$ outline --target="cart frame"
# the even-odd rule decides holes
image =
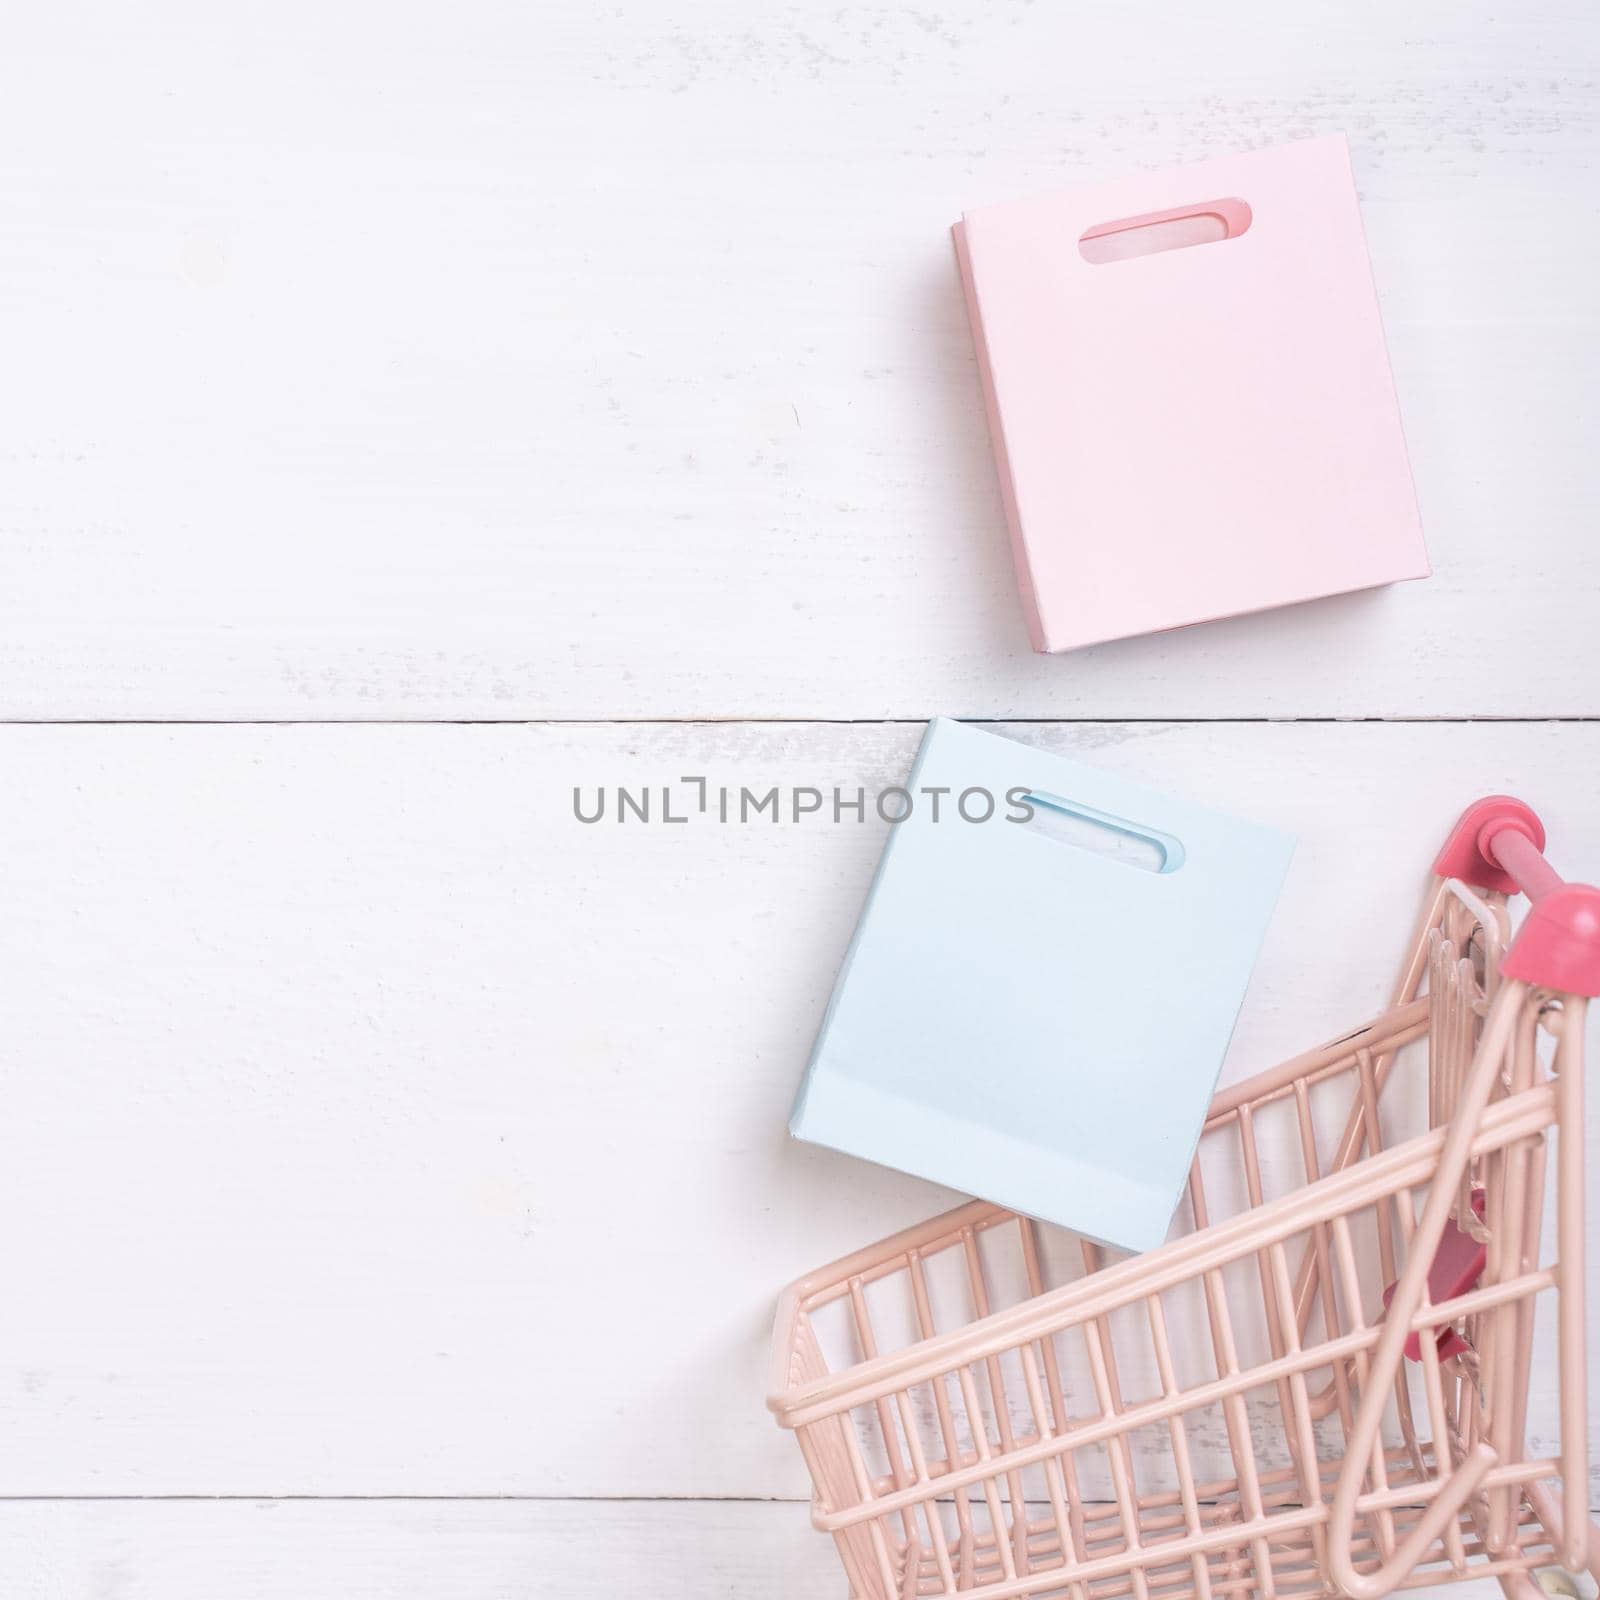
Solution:
[[[1100,1246],[1081,1241],[1082,1275],[1057,1286],[1037,1224],[976,1202],[847,1257],[789,1287],[780,1301],[769,1407],[798,1440],[814,1484],[813,1523],[834,1536],[855,1600],[943,1596],[1166,1600],[1339,1595],[1378,1600],[1395,1589],[1493,1574],[1513,1600],[1541,1593],[1529,1573],[1556,1564],[1600,1576],[1600,1536],[1588,1520],[1583,1248],[1583,1033],[1586,999],[1600,992],[1600,890],[1563,882],[1543,858],[1544,827],[1521,802],[1497,795],[1468,808],[1447,841],[1389,1006],[1370,1023],[1216,1096],[1186,1194],[1191,1231],[1148,1253],[1108,1263]],[[1552,1303],[1560,1404],[1559,1447],[1531,1455],[1525,1435],[1538,1305]],[[1425,1089],[1427,1129],[1396,1144],[1388,1135],[1393,1080]],[[1277,1194],[1274,1155],[1257,1130],[1275,1115],[1297,1130],[1299,1168]],[[985,1252],[1002,1238],[1021,1256],[1020,1294],[1003,1306]],[[932,1269],[955,1262],[966,1280],[959,1324],[944,1326]],[[1549,1133],[1556,1128],[1554,1255],[1541,1257]],[[831,1314],[849,1335],[843,1365],[824,1354],[823,1324]],[[1514,941],[1506,901],[1519,891],[1531,902]],[[899,1303],[905,1338],[889,1337],[884,1304]],[[1210,1449],[1232,1469],[1209,1477],[1196,1464]],[[1206,1329],[1210,1348],[1174,1339],[1191,1325]],[[1446,1262],[1469,1263],[1459,1281],[1441,1280]]]

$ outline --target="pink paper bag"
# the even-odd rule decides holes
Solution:
[[[1030,632],[1036,650],[1055,651],[1428,575],[1429,569],[1345,140],[1336,135],[968,212],[954,230]]]

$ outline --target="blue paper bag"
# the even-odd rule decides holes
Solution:
[[[1244,992],[1294,846],[1292,838],[1078,762],[940,718],[931,723],[906,786],[912,809],[893,829],[825,1015],[789,1126],[795,1136],[942,1183],[1128,1250],[1148,1249],[1163,1241],[1187,1174]]]

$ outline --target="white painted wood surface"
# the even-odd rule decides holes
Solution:
[[[11,1553],[7,1600],[61,1600],[65,1596],[112,1600],[377,1600],[524,1600],[528,1596],[602,1600],[645,1593],[655,1600],[740,1600],[753,1595],[778,1600],[844,1600],[831,1542],[812,1533],[796,1507],[770,1504],[418,1502],[269,1502],[215,1503],[186,1502],[15,1504],[0,1507],[0,1549]],[[1500,1600],[1501,1590],[1490,1579],[1452,1589],[1455,1600]]]
[[[667,1600],[757,1596],[774,1600],[844,1600],[831,1543],[814,1535],[799,1507],[771,1504],[419,1502],[266,1502],[214,1504],[185,1502],[14,1504],[0,1507],[0,1551],[8,1556],[6,1600],[51,1600],[90,1595],[96,1600],[406,1600],[609,1600],[636,1594]],[[1495,1600],[1499,1589],[1486,1586],[1463,1600]]]
[[[1600,574],[1591,419],[1600,334],[1592,302],[1600,19],[1589,0],[1205,6],[967,0],[926,9],[714,0],[374,8],[287,0],[241,12],[178,0],[131,8],[102,3],[19,7],[0,65],[0,264],[11,382],[0,399],[0,710],[18,717],[705,717],[1585,715],[1600,671],[1590,605]],[[1055,659],[1033,658],[1024,642],[947,230],[962,208],[1062,182],[1341,128],[1349,131],[1436,576],[1434,581]]]
[[[0,75],[0,719],[0,756],[5,915],[0,920],[0,1440],[0,1594],[25,1600],[465,1600],[634,1593],[780,1599],[843,1594],[830,1545],[807,1526],[798,1461],[761,1406],[772,1298],[785,1278],[945,1203],[929,1186],[786,1141],[782,1120],[883,834],[880,824],[579,826],[573,784],[879,785],[902,775],[925,715],[1031,718],[1014,732],[1292,828],[1302,845],[1229,1062],[1238,1075],[1357,1019],[1383,992],[1432,846],[1462,802],[1492,788],[1522,792],[1548,816],[1558,864],[1600,874],[1600,575],[1592,446],[1600,18],[1584,1],[1206,6],[965,0],[928,9],[725,0],[238,7],[66,0],[8,16]],[[1047,660],[1026,651],[946,228],[963,207],[1087,176],[1348,129],[1436,576],[1430,582]],[[1541,1362],[1534,1431],[1550,1427],[1550,1369]],[[534,1499],[265,1499],[376,1495]]]

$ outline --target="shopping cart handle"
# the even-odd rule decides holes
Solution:
[[[1490,796],[1475,803],[1462,814],[1436,858],[1433,872],[1482,890],[1525,895],[1532,904],[1500,968],[1504,976],[1562,992],[1592,997],[1600,996],[1600,888],[1564,881],[1544,857],[1545,829],[1536,814],[1524,803],[1510,796]]]

